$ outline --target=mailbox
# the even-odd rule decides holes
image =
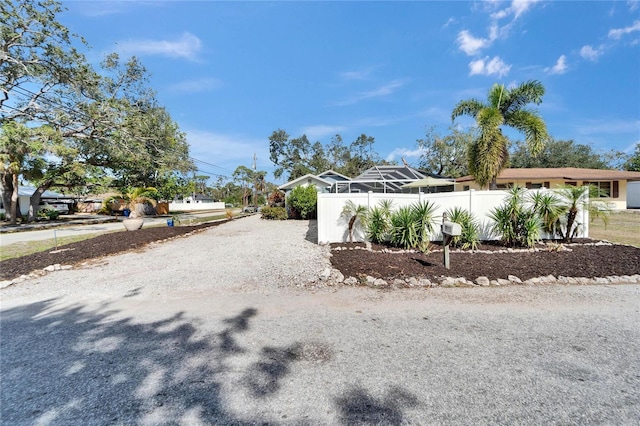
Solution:
[[[461,226],[460,224],[452,222],[446,221],[442,224],[442,233],[448,236],[460,236],[462,231]]]

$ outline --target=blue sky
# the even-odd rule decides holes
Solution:
[[[192,156],[209,164],[198,163],[202,171],[229,176],[238,165],[251,166],[256,153],[258,170],[274,170],[269,158],[268,136],[280,127],[294,137],[306,134],[310,140],[326,143],[338,132],[347,145],[362,133],[375,137],[375,150],[385,159],[399,161],[402,156],[411,164],[417,165],[420,153],[416,143],[432,125],[446,135],[452,109],[458,101],[475,97],[483,100],[493,83],[515,84],[532,79],[541,80],[547,91],[539,110],[552,137],[590,145],[597,151],[615,149],[631,153],[640,139],[640,1],[524,1],[364,2],[64,1],[67,10],[59,19],[73,31],[87,39],[92,48],[87,57],[96,62],[113,50],[125,57],[138,56],[152,75],[151,83],[160,100],[187,135]],[[462,126],[472,125],[470,118],[455,121]]]

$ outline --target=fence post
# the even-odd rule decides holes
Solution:
[[[420,190],[419,193],[418,202],[421,204],[423,202],[424,196],[424,192]]]
[[[373,191],[368,191],[367,196],[367,205],[368,209],[371,209],[372,207],[372,205]]]

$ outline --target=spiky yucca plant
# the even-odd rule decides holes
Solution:
[[[451,245],[455,247],[459,247],[463,249],[470,249],[474,250],[478,247],[480,240],[480,230],[479,225],[473,214],[462,208],[459,207],[455,207],[445,212],[449,221],[460,224],[462,229],[461,230],[461,236],[454,236],[451,241]]]

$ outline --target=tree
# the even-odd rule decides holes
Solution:
[[[355,226],[357,222],[361,223],[366,216],[368,210],[366,206],[360,205],[356,205],[352,200],[348,200],[342,209],[341,216],[347,217],[348,223],[349,242],[353,242],[353,231]]]
[[[482,188],[490,184],[491,189],[496,189],[496,179],[501,170],[505,168],[508,162],[508,138],[502,134],[501,126],[511,127],[525,134],[525,141],[532,155],[537,155],[543,148],[548,138],[546,126],[543,120],[536,111],[525,108],[528,103],[540,104],[545,91],[540,82],[534,80],[523,83],[513,88],[508,88],[503,85],[496,84],[489,90],[487,102],[472,99],[461,101],[455,106],[452,112],[452,121],[462,115],[468,115],[476,119],[477,135],[469,150],[469,171]]]
[[[449,128],[451,133],[443,137],[435,131],[435,127],[432,127],[427,130],[425,139],[418,139],[417,143],[422,152],[419,165],[421,169],[427,170],[436,175],[451,177],[460,177],[468,174],[468,147],[473,143],[473,134],[471,131],[463,132],[454,127]]]
[[[516,168],[551,168],[570,167],[600,169],[608,169],[615,168],[615,164],[613,164],[613,158],[621,158],[623,154],[613,150],[608,153],[599,154],[593,150],[591,146],[582,144],[577,144],[572,140],[559,140],[549,139],[546,143],[542,151],[535,157],[531,155],[526,144],[520,141],[516,143],[510,154],[510,166]]]
[[[306,135],[291,139],[285,130],[278,129],[269,137],[270,155],[271,161],[277,166],[274,172],[274,177],[279,178],[286,173],[289,181],[310,173],[318,174],[330,169],[351,177],[355,177],[374,165],[381,164],[390,164],[380,159],[373,147],[375,139],[362,133],[349,147],[343,146],[341,135],[335,135],[330,144],[326,147],[319,141],[311,144]]]
[[[624,169],[628,171],[640,171],[640,142],[636,144],[636,145],[634,153],[631,155],[624,165]]]
[[[56,16],[62,9],[59,3],[49,0],[38,2],[26,0],[18,2],[1,1],[0,6],[0,15],[2,19],[2,26],[0,30],[0,89],[0,124],[5,135],[10,138],[17,133],[16,123],[25,123],[39,117],[43,118],[50,114],[51,108],[44,99],[44,95],[52,93],[67,82],[75,79],[86,72],[87,68],[85,58],[72,45],[76,42],[85,43],[69,33],[68,29],[56,20]],[[18,178],[24,165],[21,161],[16,161],[20,155],[34,155],[38,152],[21,143],[10,153],[10,147],[3,151],[3,162],[0,179],[2,183],[2,197],[8,208],[7,215],[12,224],[16,222],[16,211]],[[34,137],[28,136],[28,146],[35,142]],[[26,149],[22,154],[17,152]],[[12,160],[6,163],[13,154]]]

